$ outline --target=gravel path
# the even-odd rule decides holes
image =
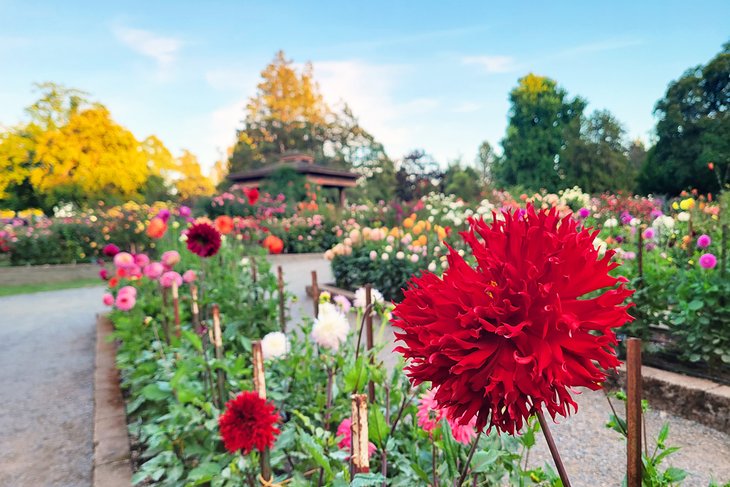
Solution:
[[[65,486],[91,486],[92,447],[93,379],[95,333],[95,313],[101,310],[102,288],[83,288],[0,298],[0,398],[0,486],[26,487]]]
[[[625,444],[620,434],[604,427],[611,411],[602,392],[586,391],[576,397],[580,412],[568,419],[559,418],[551,427],[572,482],[575,487],[613,487],[621,485],[626,462]],[[664,412],[651,410],[646,416],[649,445],[655,445],[654,440],[664,422],[669,422],[670,430],[667,445],[682,447],[666,461],[665,467],[674,466],[688,471],[689,475],[682,485],[688,487],[700,486],[707,487],[712,479],[721,485],[725,482],[730,482],[730,436],[708,427]],[[271,256],[272,263],[282,265],[288,290],[297,296],[298,302],[292,305],[292,324],[301,316],[312,316],[312,301],[305,295],[304,287],[311,282],[311,270],[317,270],[320,283],[332,282],[332,276],[329,263],[318,256],[283,256]],[[541,435],[530,454],[530,465],[537,466],[553,462],[544,440]],[[392,347],[386,347],[380,357],[390,368],[398,362],[395,354],[391,353]],[[387,326],[384,333],[384,339],[393,341],[392,328]],[[614,406],[621,415],[623,403],[613,399]]]

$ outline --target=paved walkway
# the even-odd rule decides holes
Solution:
[[[95,335],[95,314],[103,308],[101,302],[102,288],[83,288],[0,298],[0,444],[0,486],[25,487],[91,486],[93,397],[92,393]]]

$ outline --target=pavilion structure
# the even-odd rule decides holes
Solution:
[[[356,182],[360,175],[349,171],[331,168],[313,163],[314,159],[311,155],[300,153],[283,154],[278,163],[268,164],[264,167],[248,171],[233,173],[228,175],[228,179],[235,184],[244,187],[259,187],[265,179],[281,168],[292,168],[298,173],[304,175],[307,182],[326,188],[337,188],[340,206],[344,206],[346,199],[345,193],[346,189],[356,186]]]

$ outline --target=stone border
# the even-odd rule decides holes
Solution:
[[[649,399],[650,404],[654,407],[700,423],[730,435],[730,386],[723,385],[704,379],[692,377],[647,366],[642,366],[643,390],[643,396]],[[617,385],[625,388],[625,365],[619,367],[619,377],[609,377],[609,385]]]
[[[105,315],[97,315],[97,336],[94,381],[94,414],[93,437],[94,452],[93,469],[93,487],[129,487],[131,483],[132,471],[130,459],[130,449],[124,401],[119,384],[119,374],[115,364],[116,347],[113,342],[108,342],[107,337],[114,330],[111,322]]]

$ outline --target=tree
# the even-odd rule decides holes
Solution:
[[[489,142],[485,140],[480,144],[477,159],[478,166],[480,170],[482,181],[486,183],[490,180],[492,171],[497,158],[495,153]]]
[[[402,201],[411,201],[419,198],[433,191],[438,191],[444,178],[444,173],[435,159],[421,150],[414,150],[405,156],[400,163],[396,175],[396,185],[395,194],[398,199]]]
[[[176,170],[180,177],[175,181],[175,186],[181,200],[188,201],[200,196],[210,196],[215,192],[215,188],[211,180],[202,174],[201,168],[196,156],[187,150],[183,150],[182,154],[178,159],[178,164]]]
[[[140,189],[145,183],[149,175],[148,161],[133,134],[113,121],[108,110],[100,105],[74,113],[66,124],[57,129],[44,132],[38,139],[35,154],[36,163],[30,173],[30,180],[33,187],[51,201],[64,201],[82,204],[91,200],[127,199],[137,196]]]
[[[646,148],[644,144],[639,138],[633,140],[628,150],[628,158],[632,169],[638,177],[639,172],[641,169],[646,159],[647,153]]]
[[[444,194],[452,194],[466,201],[474,202],[480,199],[482,188],[480,174],[472,167],[462,167],[461,162],[458,160],[451,164],[444,174],[443,181]]]
[[[511,91],[510,96],[511,106],[506,137],[502,141],[504,156],[495,167],[494,175],[497,182],[502,185],[520,185],[533,189],[544,188],[554,192],[564,186],[560,179],[561,154],[565,145],[566,135],[569,131],[580,132],[580,118],[587,102],[578,97],[569,99],[566,91],[558,86],[554,80],[531,73],[519,80],[518,86]]]
[[[641,190],[645,192],[676,194],[685,189],[695,188],[702,192],[714,192],[719,190],[717,181],[706,167],[712,161],[721,174],[726,174],[730,161],[730,42],[727,42],[716,56],[705,65],[689,69],[677,80],[670,83],[664,97],[657,102],[654,112],[658,119],[656,130],[657,142],[650,150],[641,171],[639,181]]]
[[[561,158],[561,175],[565,186],[571,187],[577,185],[587,192],[597,192],[634,189],[636,173],[629,160],[625,140],[625,130],[619,121],[607,110],[595,111],[590,117],[581,119],[581,128],[578,134],[568,132]]]

